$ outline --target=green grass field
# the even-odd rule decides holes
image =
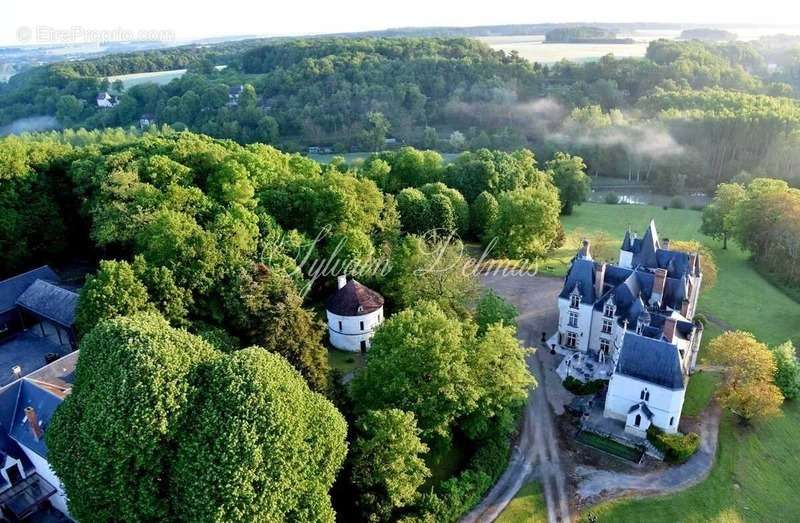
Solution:
[[[696,416],[708,406],[711,400],[715,390],[721,379],[721,374],[714,372],[698,372],[691,376],[687,389],[682,412],[682,416]]]
[[[800,466],[800,408],[796,402],[784,405],[783,416],[743,428],[729,415],[725,415],[721,426],[717,461],[708,479],[696,486],[680,493],[656,498],[610,502],[590,509],[604,522],[740,522],[779,522],[800,520],[800,500],[795,487]],[[664,210],[660,207],[593,204],[585,204],[575,209],[575,214],[564,219],[569,242],[579,241],[583,234],[596,241],[595,257],[614,259],[627,224],[640,234],[650,218],[655,218],[661,236],[678,240],[697,239],[713,251],[719,270],[717,285],[701,296],[699,311],[735,328],[750,331],[763,341],[773,344],[789,339],[800,342],[800,305],[757,273],[745,253],[732,244],[724,251],[718,242],[699,234],[700,212],[687,210]],[[693,376],[687,395],[687,412],[700,412],[713,390],[712,373]],[[544,265],[551,265],[545,273],[562,275],[575,249],[561,251]],[[710,323],[704,334],[704,346],[722,331]]]
[[[547,513],[541,485],[535,482],[531,482],[524,485],[510,502],[501,514],[495,521],[498,523],[543,523],[547,521]]]
[[[328,361],[331,368],[340,370],[344,374],[345,374],[361,366],[363,358],[361,354],[330,348],[328,350]]]

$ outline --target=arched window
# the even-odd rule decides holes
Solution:
[[[674,423],[674,417],[671,417],[670,419],[670,423],[669,423],[671,427]]]
[[[639,414],[637,414],[635,418],[634,425],[637,427],[639,427],[641,423],[641,415]]]
[[[640,392],[640,400],[649,401],[650,394],[648,389],[646,388]]]

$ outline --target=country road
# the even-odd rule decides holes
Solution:
[[[482,283],[518,307],[519,338],[526,346],[538,348],[536,352],[528,357],[528,365],[538,384],[530,394],[523,415],[523,421],[518,442],[514,449],[507,469],[481,503],[461,520],[465,523],[478,523],[494,521],[527,480],[534,477],[541,483],[547,506],[548,520],[552,523],[573,521],[569,490],[561,460],[553,417],[553,405],[560,407],[564,403],[561,395],[566,393],[552,369],[551,354],[540,345],[541,332],[553,333],[557,320],[556,297],[561,288],[561,281],[557,279],[529,276],[519,276],[483,275]]]

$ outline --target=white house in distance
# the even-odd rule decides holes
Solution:
[[[354,352],[366,352],[369,347],[371,338],[375,330],[384,320],[383,309],[384,299],[380,294],[370,289],[353,279],[348,280],[344,274],[337,277],[337,290],[328,300],[326,304],[329,336],[331,344],[338,349]]]
[[[97,94],[96,102],[98,107],[109,108],[116,106],[118,103],[117,97],[111,95],[107,92],[104,91]]]
[[[603,416],[624,421],[627,433],[645,437],[647,428],[652,424],[670,433],[676,432],[680,419],[689,374],[695,365],[703,330],[702,324],[693,320],[702,281],[698,254],[669,250],[669,239],[659,240],[655,224],[652,220],[641,240],[627,231],[616,264],[593,261],[589,243],[586,239],[573,261],[558,299],[560,316],[557,335],[551,339],[551,345],[568,356],[558,369],[579,380],[609,379]]]

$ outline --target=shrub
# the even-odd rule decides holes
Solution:
[[[563,386],[572,393],[578,395],[584,395],[595,394],[603,389],[607,383],[607,381],[601,380],[595,380],[587,382],[583,382],[569,375],[563,382]]]
[[[604,200],[606,204],[615,205],[620,203],[620,198],[618,197],[620,196],[615,193],[608,193],[604,198]]]
[[[683,197],[679,196],[674,196],[670,201],[669,206],[674,209],[685,209],[687,206],[686,200]]]
[[[678,433],[672,434],[668,434],[652,424],[647,431],[647,438],[653,445],[663,453],[667,462],[676,464],[683,463],[697,451],[700,441],[700,436],[696,433],[690,433],[685,435]]]

